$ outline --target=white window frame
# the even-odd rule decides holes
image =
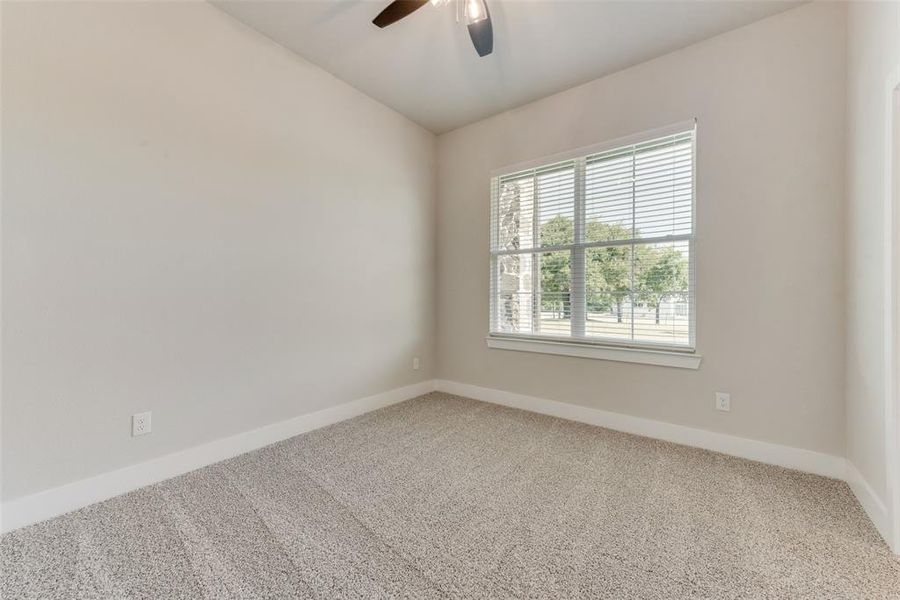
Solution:
[[[535,159],[496,169],[491,172],[490,303],[488,346],[496,349],[532,352],[697,369],[702,358],[696,353],[696,283],[695,270],[697,182],[697,120],[693,119],[562,153]],[[558,337],[497,331],[498,313],[495,283],[498,255],[523,252],[495,250],[499,181],[503,177],[531,169],[541,168],[568,161],[574,161],[575,175],[575,198],[576,212],[584,201],[582,197],[585,159],[592,155],[689,131],[693,131],[692,150],[692,178],[691,233],[650,238],[636,243],[687,242],[689,249],[689,292],[688,297],[689,327],[689,342],[686,346],[644,341],[607,339],[577,335]],[[585,248],[610,246],[621,242],[596,242],[586,243],[578,239],[581,220],[576,218],[574,243],[563,248],[534,246],[537,253],[562,249],[583,252]],[[577,294],[576,288],[581,288],[573,284],[573,293]],[[578,267],[573,263],[573,272]],[[573,313],[578,309],[573,305]]]

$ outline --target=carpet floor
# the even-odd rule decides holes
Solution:
[[[297,437],[9,534],[0,539],[1,598],[217,598],[694,598],[877,599],[900,598],[900,562],[889,551],[843,482],[439,393],[434,393]]]

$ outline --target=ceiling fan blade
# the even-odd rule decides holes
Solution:
[[[483,57],[492,53],[493,47],[493,33],[490,13],[486,2],[482,0],[486,18],[480,21],[472,23],[467,26],[472,42],[479,56]]]
[[[380,13],[375,18],[372,22],[378,27],[383,28],[402,19],[423,6],[430,0],[395,0],[390,4]]]

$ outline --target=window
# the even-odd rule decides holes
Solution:
[[[675,350],[694,350],[694,165],[695,125],[689,123],[580,152],[575,156],[551,159],[525,169],[520,167],[500,172],[492,180],[491,283],[491,336],[512,337]]]

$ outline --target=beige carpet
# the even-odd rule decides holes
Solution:
[[[4,600],[18,598],[696,598],[874,599],[900,598],[900,563],[890,554],[844,483],[689,448],[436,393],[253,452],[2,537],[1,591]]]

